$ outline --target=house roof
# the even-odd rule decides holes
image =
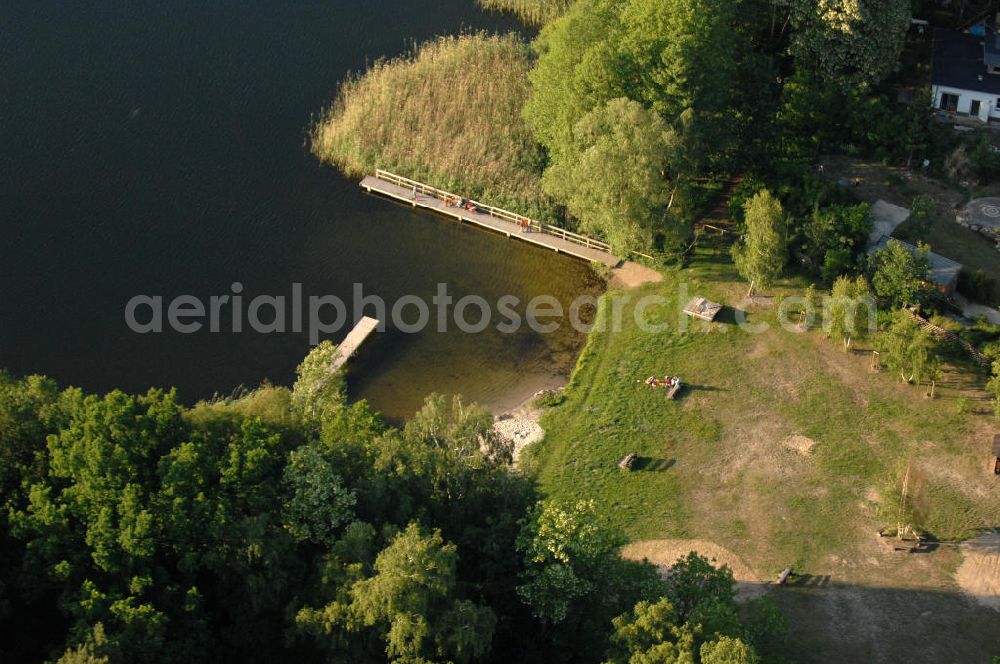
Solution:
[[[928,252],[927,257],[930,269],[930,280],[942,286],[949,286],[958,278],[963,266],[957,262],[935,253]],[[867,253],[873,255],[886,246],[891,239],[898,242],[913,255],[917,254],[917,247],[906,242],[883,235],[878,241],[868,249]]]
[[[1000,62],[1000,46],[996,42],[996,33],[988,27],[986,31],[987,37],[938,28],[933,33],[932,83],[936,85],[986,93],[1000,96],[1000,75],[988,73],[985,61],[984,41],[991,41],[991,47],[997,49],[998,62]]]
[[[997,33],[996,27],[997,23],[997,18],[994,13],[986,19],[981,28],[984,46],[984,60],[987,65],[1000,65],[1000,37]]]

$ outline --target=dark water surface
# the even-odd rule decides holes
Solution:
[[[0,366],[19,374],[42,373],[92,391],[175,385],[186,403],[263,381],[290,385],[295,365],[310,348],[306,332],[262,335],[252,332],[136,335],[125,326],[124,305],[135,294],[208,296],[229,293],[231,282],[242,282],[246,300],[258,294],[287,295],[298,281],[307,295],[335,294],[349,301],[354,281],[391,302],[407,292],[430,296],[439,282],[447,282],[453,295],[480,294],[491,302],[507,292],[525,300],[544,291],[566,301],[575,293],[596,288],[592,272],[582,263],[371,197],[330,168],[320,167],[303,144],[310,117],[327,105],[343,75],[379,57],[397,55],[414,42],[463,29],[516,30],[513,21],[476,10],[473,0],[378,0],[159,2],[34,2],[17,0],[0,3]],[[411,412],[430,390],[456,392],[497,404],[547,376],[567,371],[581,342],[580,334],[501,334],[491,328],[480,335],[388,332],[375,338],[351,365],[350,389],[396,419]]]

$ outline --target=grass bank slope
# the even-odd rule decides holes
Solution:
[[[539,185],[543,155],[522,121],[521,110],[528,93],[529,47],[516,35],[496,36],[478,34],[439,39],[422,45],[410,56],[378,62],[362,75],[347,79],[333,104],[312,129],[311,142],[314,155],[357,178],[381,168],[523,213],[546,217],[549,207]]]
[[[526,23],[536,25],[543,25],[558,17],[572,4],[573,0],[479,0],[479,4],[487,9],[512,13],[520,18]]]
[[[950,367],[934,400],[924,398],[925,389],[902,385],[886,374],[869,372],[869,351],[846,353],[816,330],[800,334],[777,327],[774,310],[749,307],[747,321],[768,324],[771,329],[757,334],[736,328],[734,309],[723,310],[717,323],[681,328],[677,307],[696,294],[741,308],[746,285],[738,281],[727,254],[719,250],[699,250],[692,267],[667,273],[664,282],[645,286],[622,309],[622,331],[593,332],[562,402],[542,416],[547,437],[524,454],[521,465],[537,477],[544,493],[564,499],[593,498],[609,520],[625,530],[633,540],[685,539],[710,541],[731,551],[767,581],[788,565],[805,579],[822,579],[822,587],[788,588],[776,594],[796,628],[791,653],[799,661],[928,661],[961,651],[961,661],[979,661],[998,640],[976,630],[997,617],[987,609],[975,609],[959,597],[952,575],[960,557],[954,545],[924,555],[895,553],[875,535],[879,526],[896,524],[884,510],[905,461],[913,462],[918,507],[924,527],[941,539],[969,536],[996,523],[1000,500],[995,479],[986,472],[988,446],[993,427],[980,377]],[[681,374],[690,383],[675,402],[641,382],[647,375]],[[646,310],[646,319],[666,327],[656,334],[641,331],[633,318],[634,304],[645,294],[664,298]],[[919,622],[926,612],[935,614],[934,644],[899,626],[904,621]],[[616,462],[632,451],[639,455],[632,473],[619,470]],[[613,292],[603,300],[599,318],[613,319]],[[788,284],[785,293],[801,293],[802,284]],[[866,613],[851,613],[846,607],[869,606]]]

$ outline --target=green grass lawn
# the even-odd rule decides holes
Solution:
[[[981,269],[1000,284],[1000,255],[997,251],[994,244],[979,234],[961,226],[942,214],[938,214],[927,237],[923,238],[931,247],[934,252],[961,263],[971,272]],[[896,228],[895,236],[912,241],[908,220]]]
[[[986,470],[992,422],[980,377],[951,368],[933,400],[924,398],[925,389],[896,383],[889,375],[869,371],[869,351],[846,353],[816,330],[800,334],[777,327],[774,308],[750,308],[748,322],[770,324],[771,330],[756,335],[732,325],[733,309],[723,310],[719,322],[708,325],[693,321],[684,332],[677,313],[688,297],[696,294],[734,306],[745,291],[724,252],[709,249],[698,252],[691,268],[670,271],[664,281],[629,293],[632,301],[624,305],[621,331],[593,331],[562,403],[548,410],[541,421],[547,437],[527,452],[522,465],[536,476],[545,494],[562,499],[593,498],[607,519],[634,539],[691,538],[712,541],[733,551],[766,580],[786,566],[851,585],[953,591],[951,576],[958,555],[947,551],[914,562],[885,551],[874,532],[882,525],[896,525],[879,509],[906,461],[912,461],[920,523],[940,540],[969,536],[1000,519],[1000,488]],[[665,401],[664,392],[641,383],[648,375],[680,374],[689,385],[676,401]],[[661,295],[666,302],[648,309],[646,319],[669,327],[658,333],[641,332],[633,317],[635,301],[646,295]],[[805,455],[782,444],[794,434],[810,438],[816,446]],[[616,463],[630,451],[640,456],[633,472],[620,471]],[[609,322],[618,292],[605,295],[599,318]],[[774,294],[800,294],[802,284],[790,283]],[[973,412],[959,413],[959,397]]]

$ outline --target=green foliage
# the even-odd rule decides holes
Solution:
[[[877,343],[881,356],[881,363],[889,369],[898,373],[901,381],[919,383],[928,378],[928,371],[933,368],[934,343],[928,332],[921,328],[908,311],[899,310],[894,313],[890,327],[878,334]]]
[[[668,198],[664,177],[670,138],[666,123],[639,103],[618,97],[594,109],[578,121],[573,133],[573,139],[558,155],[543,177],[543,186],[546,191],[567,205],[568,210],[579,220],[582,232],[605,237],[615,251],[624,254],[630,249],[647,249],[650,245],[653,228],[662,217]]]
[[[736,638],[723,636],[716,641],[707,642],[702,645],[700,651],[700,661],[704,664],[757,664],[760,660],[751,646]]]
[[[293,402],[304,415],[317,423],[327,420],[343,407],[346,398],[343,374],[331,372],[330,367],[338,352],[337,347],[328,340],[324,340],[312,349],[296,370],[297,378],[293,387],[292,396]]]
[[[897,101],[894,92],[873,92],[867,85],[848,79],[832,85],[829,77],[819,74],[805,64],[797,61],[793,72],[782,88],[780,106],[776,118],[780,134],[777,157],[792,175],[808,168],[823,155],[835,152],[851,154],[864,153],[880,161],[891,161],[910,167],[914,159],[934,155],[927,151],[933,147],[935,127],[930,105],[919,103],[920,98],[930,100],[930,90],[922,89],[915,91],[916,101],[910,104]]]
[[[854,205],[814,205],[810,213],[794,220],[792,224],[790,243],[810,273],[819,276],[828,283],[832,283],[836,278],[857,268],[872,227],[872,221],[868,205],[863,203]]]
[[[958,290],[967,297],[975,301],[989,305],[996,304],[1000,299],[1000,284],[992,277],[988,275],[981,269],[971,272],[967,269],[963,268],[959,276]]]
[[[512,459],[512,444],[498,435],[493,427],[493,416],[488,410],[477,404],[465,404],[460,396],[447,397],[440,394],[432,394],[427,397],[424,405],[406,425],[405,432],[407,436],[434,446],[447,448],[463,463],[474,466],[479,465],[485,459],[492,463],[510,463]]]
[[[781,273],[787,258],[785,227],[785,215],[780,201],[766,189],[759,192],[745,204],[745,220],[746,230],[740,241],[733,249],[733,258],[740,275],[751,283],[751,291],[755,288],[766,289],[773,285]]]
[[[362,627],[376,627],[381,639],[385,642],[385,651],[389,661],[417,661],[421,659],[443,657],[462,662],[481,657],[489,650],[496,621],[496,617],[490,609],[456,597],[457,547],[444,543],[439,530],[425,535],[419,526],[411,524],[377,555],[374,567],[375,575],[355,583],[350,591],[351,602],[347,610],[348,629],[356,630]]]
[[[1000,422],[1000,358],[992,363],[992,376],[987,384],[987,388],[993,395],[994,410],[995,418]]]
[[[909,229],[911,236],[917,239],[924,240],[929,233],[933,224],[936,208],[936,204],[933,198],[926,194],[919,194],[913,200],[911,204],[911,209]]]
[[[781,661],[783,657],[788,630],[788,622],[769,594],[750,600],[744,604],[743,619],[743,625],[744,641],[753,646],[754,651],[760,656],[763,661]]]
[[[283,474],[283,482],[288,493],[284,506],[284,525],[297,540],[308,540],[318,543],[333,544],[336,535],[341,527],[352,519],[357,496],[345,487],[341,478],[335,471],[334,466],[325,456],[321,446],[309,443],[291,452]]]
[[[735,221],[742,227],[744,223],[744,211],[746,203],[755,195],[760,191],[766,188],[765,182],[761,178],[753,176],[748,176],[739,182],[730,195],[728,203],[728,211],[729,217]]]
[[[639,601],[632,610],[613,619],[614,630],[610,638],[607,660],[611,664],[635,662],[694,662],[695,653],[701,653],[701,661],[726,662],[758,662],[754,648],[742,640],[745,630],[740,624],[736,603],[732,573],[727,567],[716,568],[705,558],[692,552],[671,566],[668,577],[666,595],[655,602]],[[762,641],[779,629],[780,616],[770,614],[767,620],[756,621],[754,634]]]
[[[706,558],[693,551],[671,566],[667,582],[667,596],[675,608],[681,621],[699,625],[706,636],[717,633],[730,633],[738,628],[735,604],[735,584],[732,572],[727,566],[716,567]]]
[[[867,331],[873,330],[877,321],[876,303],[871,295],[867,282],[864,277],[860,275],[853,280],[846,276],[841,276],[835,281],[825,312],[826,333],[836,340],[842,342],[845,353],[850,347],[853,339],[863,337]]]
[[[554,503],[544,503],[537,506],[525,524],[517,544],[525,559],[524,582],[517,591],[537,617],[552,623],[558,623],[566,619],[577,600],[586,597],[599,596],[607,582],[608,570],[616,566],[617,550],[624,542],[621,535],[601,526],[595,518],[595,506],[591,503],[581,502],[568,509]]]
[[[878,83],[896,68],[910,21],[910,2],[906,0],[834,0],[830,1],[804,0],[793,0],[789,3],[795,29],[792,40],[792,51],[798,61],[810,64],[818,74],[843,88],[857,84],[868,85]]]
[[[920,303],[926,291],[926,284],[929,274],[928,245],[918,243],[916,253],[912,252],[897,240],[890,239],[887,245],[876,253],[871,262],[872,274],[872,283],[876,294],[887,301],[894,307],[907,306]]]
[[[695,636],[688,625],[682,624],[669,599],[665,597],[654,603],[644,601],[639,603],[629,612],[613,619],[614,630],[610,638],[610,646],[606,662],[610,664],[627,664],[631,662],[673,662],[692,661],[695,648]]]
[[[531,75],[532,92],[525,106],[525,116],[534,134],[557,160],[573,145],[573,130],[584,115],[614,98],[626,97],[642,104],[676,128],[688,147],[687,156],[705,157],[694,146],[700,145],[716,156],[724,151],[726,114],[743,45],[739,34],[732,31],[733,5],[694,0],[670,0],[666,2],[650,0],[582,0],[543,30],[534,46],[541,56]],[[682,131],[679,119],[688,110],[693,129]],[[673,171],[690,172],[690,164],[672,163]]]

